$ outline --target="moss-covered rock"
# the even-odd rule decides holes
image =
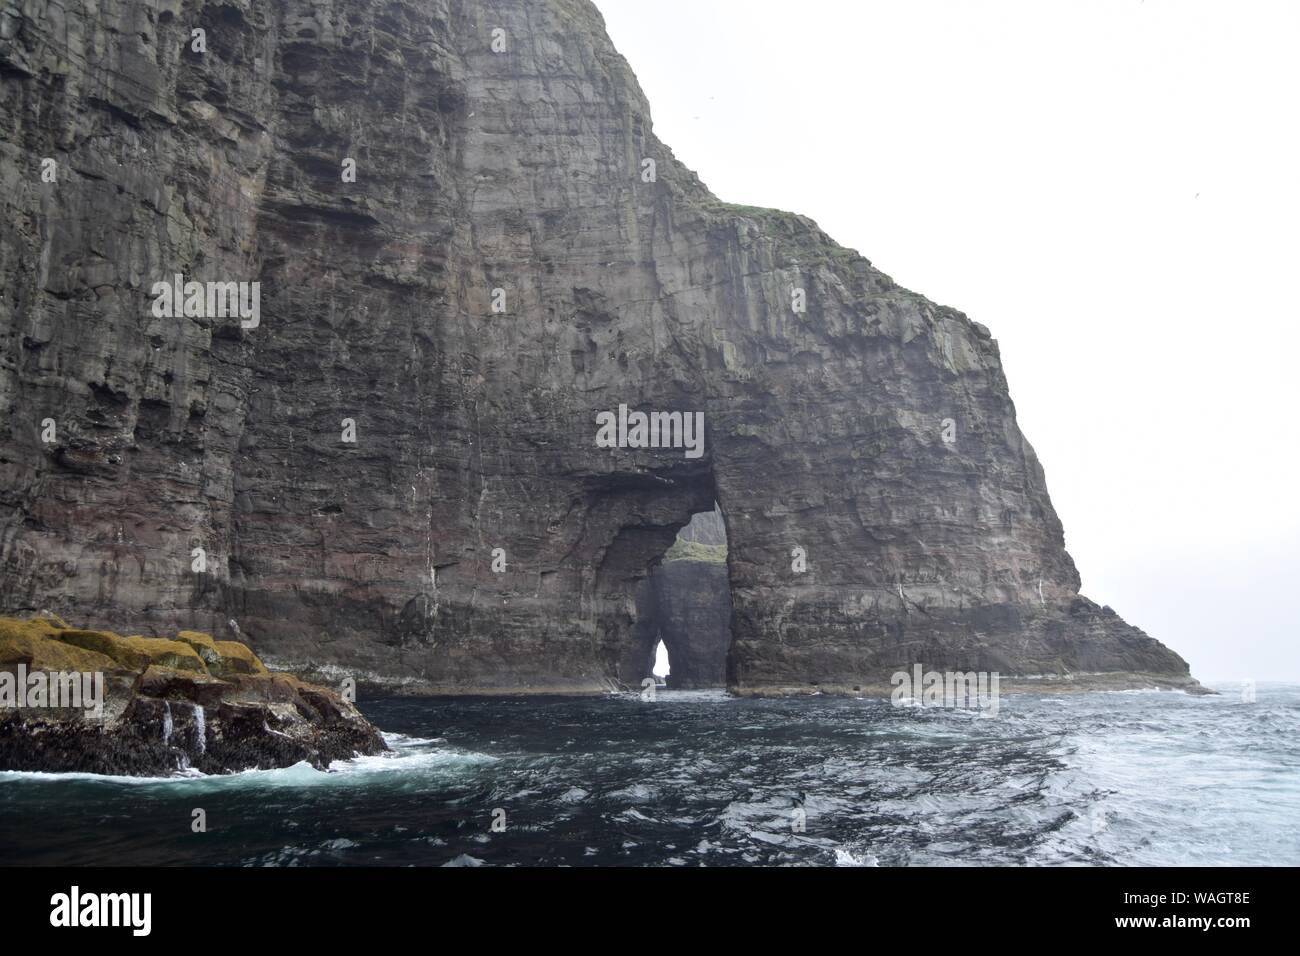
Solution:
[[[663,560],[667,562],[684,561],[698,561],[713,564],[725,564],[727,557],[727,548],[725,544],[719,545],[709,545],[677,538],[666,553]]]
[[[219,672],[223,674],[265,674],[269,673],[267,669],[257,656],[244,644],[231,641],[216,641],[215,646],[220,655]]]
[[[207,667],[209,672],[218,676],[229,676],[239,674],[268,674],[268,670],[252,650],[242,643],[234,641],[218,641],[206,633],[191,631],[180,631],[175,639],[192,647]]]
[[[382,738],[351,704],[330,690],[310,685],[291,675],[271,673],[247,645],[191,631],[180,632],[175,640],[69,627],[64,622],[47,615],[26,620],[0,617],[0,672],[42,671],[103,673],[103,706],[97,715],[89,708],[19,705],[0,710],[0,770],[80,771],[129,774],[163,774],[187,767],[212,772],[279,767],[306,760],[322,769],[334,760],[386,750]]]
[[[71,627],[64,619],[57,615],[44,610],[41,614],[34,616],[33,620],[39,620],[44,621],[54,627],[62,629],[70,629]]]
[[[25,621],[0,617],[0,669],[9,670],[21,662],[30,670],[60,671],[105,672],[128,669],[112,657],[94,649],[59,641],[58,635],[63,633],[46,619],[36,618]]]
[[[206,674],[208,669],[193,647],[183,642],[164,638],[137,636],[124,638],[125,645],[133,652],[145,655],[149,664],[185,671],[191,671]]]
[[[50,640],[100,654],[113,660],[118,666],[129,669],[138,669],[148,665],[150,657],[142,651],[132,649],[122,636],[109,632],[72,628],[55,628],[47,635]]]
[[[97,653],[109,658],[122,668],[141,670],[153,664],[175,669],[207,673],[207,668],[192,646],[183,642],[162,638],[139,636],[124,637],[113,632],[67,628],[50,628],[47,636],[51,640]]]
[[[220,660],[221,656],[216,646],[216,641],[207,633],[183,630],[176,635],[176,640],[187,644],[193,648],[206,665],[210,666]]]

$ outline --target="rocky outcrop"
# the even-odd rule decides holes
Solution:
[[[387,750],[381,737],[349,702],[331,690],[305,683],[289,675],[270,673],[246,646],[184,631],[173,640],[71,628],[55,617],[39,617],[24,621],[0,617],[0,769],[140,775],[164,775],[188,769],[211,773],[282,767],[305,761],[323,770],[331,761]]]
[[[654,136],[644,95],[587,0],[333,0],[100,3],[18,0],[0,10],[0,447],[0,608],[26,612],[48,606],[77,619],[160,635],[191,628],[244,639],[269,661],[429,692],[602,690],[615,686],[636,634],[636,588],[691,514],[721,503],[730,542],[731,687],[755,694],[874,685],[916,662],[938,670],[997,663],[1005,674],[1196,686],[1179,656],[1084,599],[1034,452],[1017,427],[996,343],[986,327],[905,289],[801,215],[722,203]],[[597,444],[597,415],[629,410],[704,413],[703,453]],[[261,283],[256,323],[198,307],[170,318],[153,285],[182,281]]]

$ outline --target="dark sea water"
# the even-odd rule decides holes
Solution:
[[[215,777],[148,779],[0,772],[0,861],[9,864],[398,865],[893,865],[1300,864],[1300,686],[1260,685],[1255,703],[1244,703],[1237,685],[1220,685],[1217,698],[1155,691],[1055,696],[1003,696],[995,718],[966,711],[892,707],[888,701],[817,697],[792,700],[731,699],[719,692],[663,692],[652,703],[633,696],[586,698],[385,699],[360,702],[363,710],[388,736],[394,754],[339,763],[328,774],[304,766]],[[194,809],[206,811],[207,833],[193,833]],[[504,830],[493,830],[494,810],[504,810]]]

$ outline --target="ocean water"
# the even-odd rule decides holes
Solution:
[[[156,779],[0,772],[0,860],[7,864],[389,865],[1171,865],[1300,865],[1300,686],[1262,684],[1253,703],[1243,702],[1237,685],[1219,685],[1215,698],[1156,691],[1050,696],[1003,695],[996,717],[940,708],[894,707],[888,701],[822,697],[782,700],[735,699],[718,692],[660,692],[652,703],[631,695],[594,698],[383,699],[359,702],[394,747],[391,755],[339,762],[327,773],[302,765],[282,770]],[[194,810],[204,810],[208,832],[193,833]]]

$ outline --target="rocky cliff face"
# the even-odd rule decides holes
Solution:
[[[652,134],[648,105],[587,0],[281,0],[148,0],[127,4],[13,0],[0,18],[0,598],[4,611],[51,609],[78,620],[159,634],[191,627],[245,640],[272,664],[348,673],[423,690],[591,690],[615,686],[635,630],[635,588],[692,513],[722,504],[733,612],[730,683],[743,693],[876,686],[910,664],[1171,685],[1193,684],[1180,657],[1084,598],[1034,453],[1017,427],[995,341],[981,324],[905,290],[801,216],[720,203]],[[630,410],[703,412],[706,438],[699,458],[680,448],[599,447],[597,415]],[[179,273],[185,282],[260,282],[257,324],[197,307],[169,318],[153,287]]]

